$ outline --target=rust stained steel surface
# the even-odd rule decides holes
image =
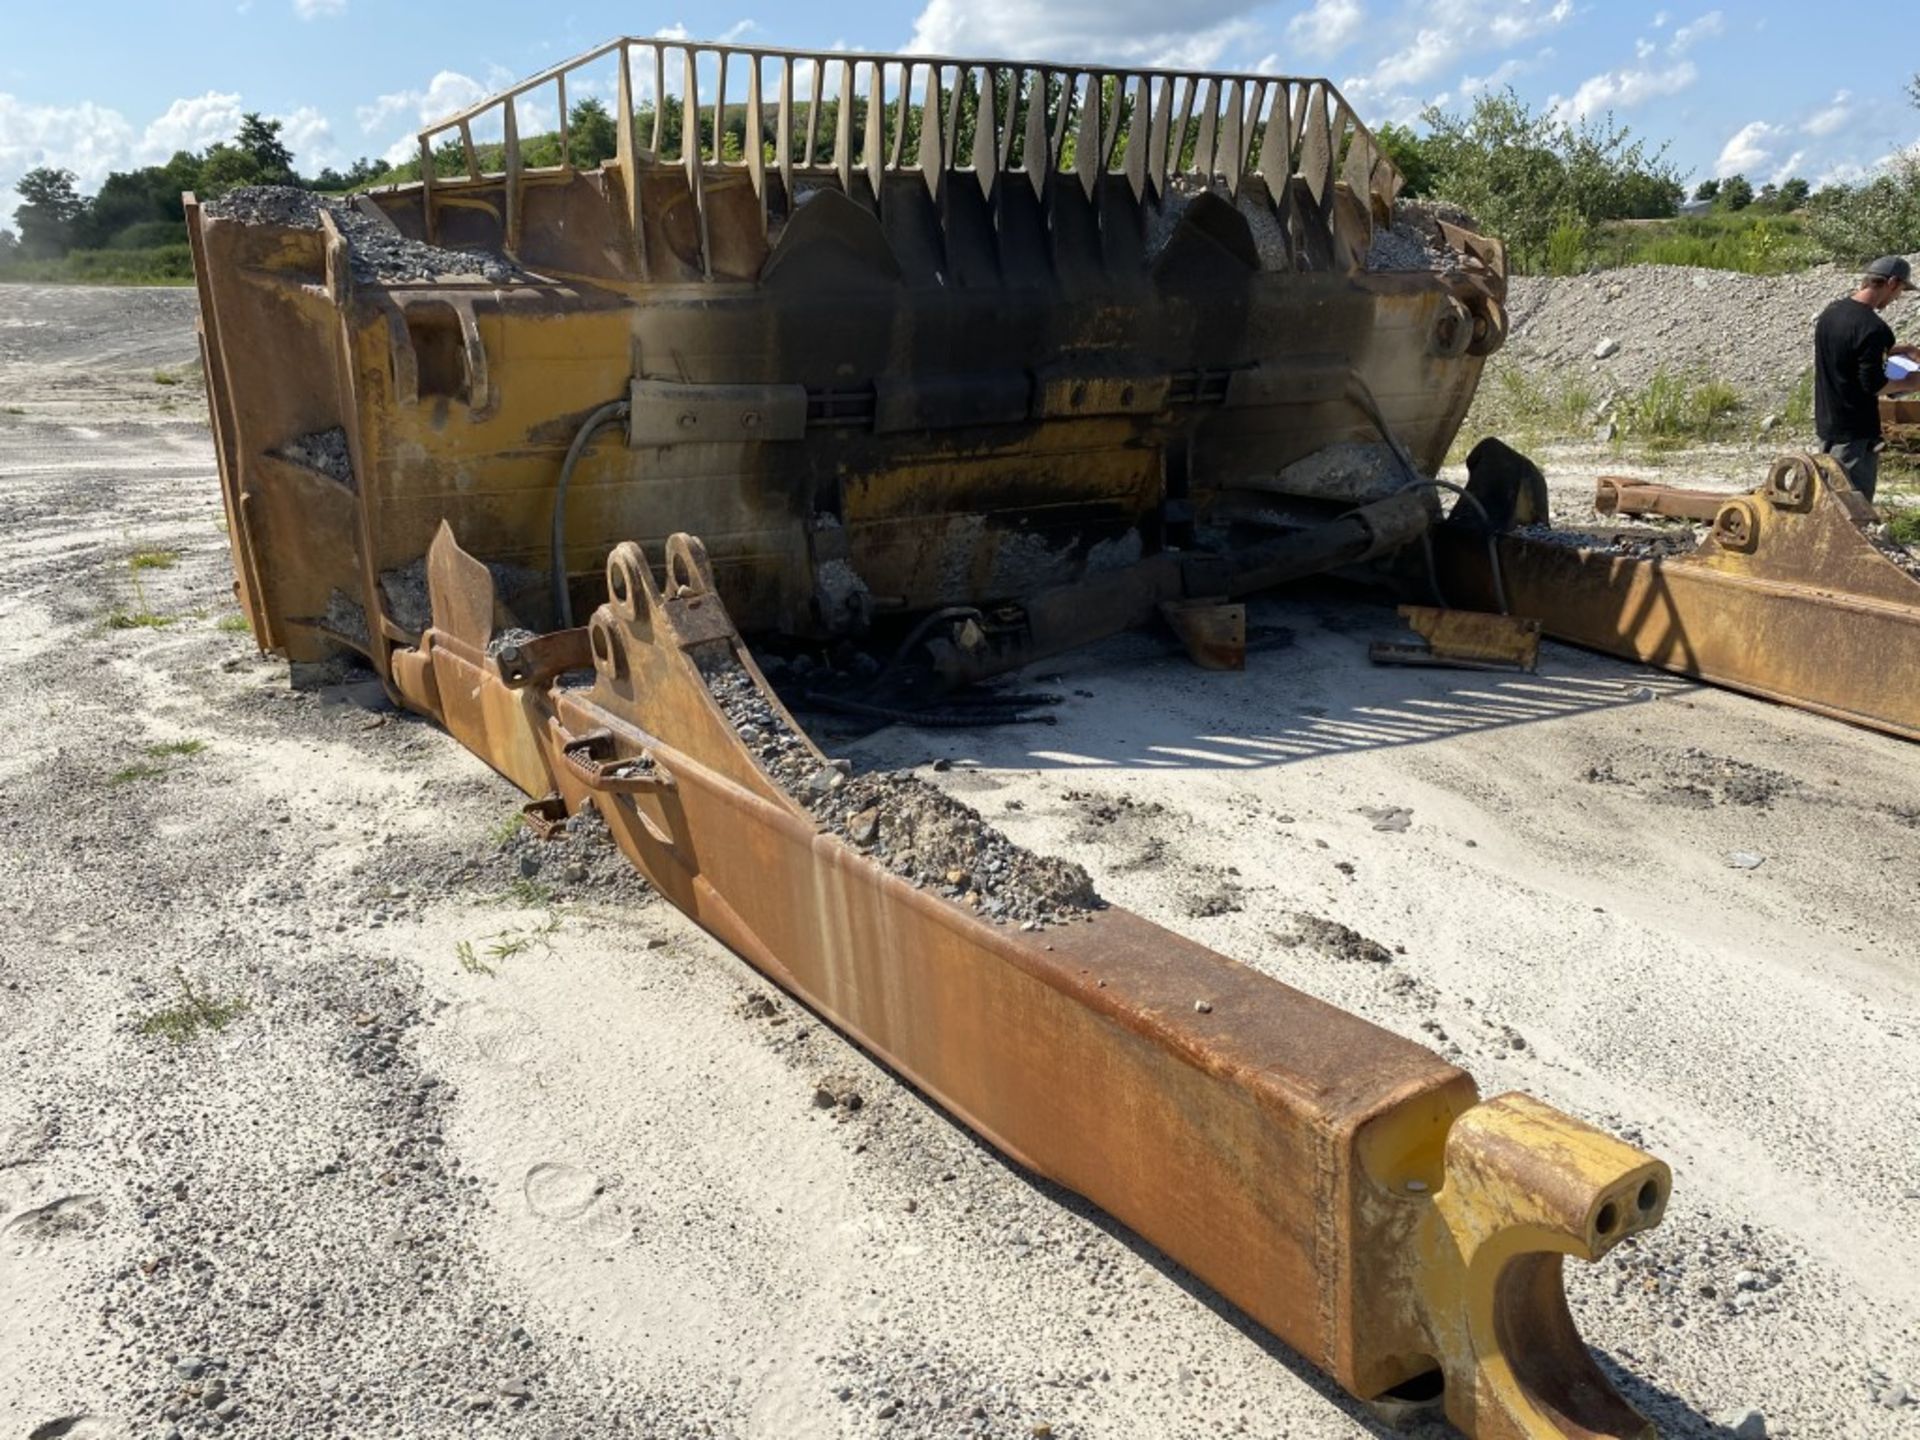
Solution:
[[[1595,511],[1602,515],[1617,514],[1633,516],[1650,515],[1690,519],[1704,522],[1713,520],[1728,497],[1723,492],[1685,489],[1623,477],[1602,476],[1596,480]]]
[[[1774,462],[1763,485],[1748,495],[1719,496],[1709,534],[1693,554],[1646,559],[1509,535],[1499,539],[1501,563],[1514,612],[1540,618],[1549,636],[1910,739],[1920,739],[1920,583],[1876,545],[1865,528],[1875,520],[1871,509],[1830,456],[1788,455]],[[1441,577],[1449,595],[1483,604],[1490,592],[1483,539],[1443,528],[1435,534]]]
[[[1113,907],[1034,933],[992,924],[962,904],[917,889],[814,820],[761,769],[709,692],[707,677],[739,666],[790,723],[732,627],[699,542],[674,536],[658,581],[637,545],[620,545],[608,561],[608,596],[586,626],[489,656],[493,579],[443,528],[429,562],[435,624],[395,667],[403,695],[530,794],[547,822],[592,800],[630,860],[687,914],[1013,1159],[1087,1197],[1205,1281],[1356,1395],[1389,1409],[1442,1376],[1444,1414],[1480,1440],[1649,1436],[1653,1429],[1617,1397],[1579,1339],[1558,1280],[1562,1256],[1592,1259],[1661,1218],[1672,1180],[1661,1162],[1520,1094],[1480,1102],[1472,1078],[1425,1049]],[[586,656],[594,668],[591,689],[555,679]]]
[[[1378,664],[1425,664],[1531,672],[1536,668],[1542,629],[1540,621],[1499,614],[1416,605],[1400,605],[1399,613],[1419,639],[1419,643],[1374,642],[1369,655]]]
[[[1160,552],[1221,496],[1333,444],[1380,439],[1350,396],[1358,386],[1419,465],[1438,466],[1505,331],[1506,256],[1498,241],[1445,225],[1451,264],[1421,272],[1368,269],[1369,242],[1391,215],[1401,180],[1335,86],[1320,79],[785,51],[639,38],[620,41],[487,101],[424,137],[463,166],[360,197],[407,237],[473,251],[473,264],[382,280],[328,209],[311,226],[269,223],[188,201],[212,407],[243,605],[266,647],[302,664],[357,650],[385,677],[391,652],[416,643],[421,620],[393,603],[443,519],[505,576],[502,598],[528,626],[550,628],[543,580],[556,561],[584,613],[613,544],[632,538],[656,557],[675,530],[705,535],[728,610],[746,631],[833,639],[884,613],[1024,599]],[[618,67],[620,156],[596,168],[526,164],[517,121],[591,79],[590,66]],[[625,400],[630,424],[585,446],[561,507],[558,474],[587,416]],[[351,480],[301,462],[302,436],[343,431]],[[715,146],[742,113],[767,145]],[[1319,513],[1330,519],[1356,497],[1325,495]],[[662,129],[664,93],[689,122]],[[856,101],[891,119],[863,130]]]

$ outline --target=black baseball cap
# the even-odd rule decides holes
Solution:
[[[1873,261],[1866,267],[1865,274],[1880,280],[1894,279],[1901,283],[1904,287],[1913,288],[1913,282],[1911,268],[1907,260],[1898,256],[1885,256]]]

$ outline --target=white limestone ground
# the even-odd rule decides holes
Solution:
[[[200,392],[152,379],[193,366],[190,294],[0,288],[0,636],[11,677],[0,708],[0,1434],[795,1436],[1360,1436],[1384,1434],[1364,1412],[1114,1226],[1001,1162],[631,880],[587,835],[546,850],[495,835],[519,797],[449,739],[353,688],[300,696],[231,629],[228,560]],[[1391,613],[1319,594],[1257,605],[1248,672],[1203,675],[1156,637],[1127,637],[1045,669],[1066,696],[1058,728],[964,733],[890,729],[836,748],[862,766],[915,765],[1028,848],[1084,862],[1104,896],[1457,1058],[1492,1092],[1521,1087],[1667,1157],[1677,1188],[1662,1230],[1570,1280],[1579,1319],[1617,1381],[1674,1436],[1722,1437],[1755,1408],[1776,1436],[1910,1434],[1920,1382],[1919,794],[1912,746],[1554,646],[1534,679],[1369,669],[1364,653]],[[193,1006],[227,1017],[179,1045],[148,1028]],[[1302,916],[1346,926],[1393,957],[1333,944]],[[134,548],[177,550],[174,567],[131,573]],[[137,603],[170,625],[111,629]],[[1412,811],[1404,830],[1361,812]]]

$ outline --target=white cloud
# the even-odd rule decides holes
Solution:
[[[135,141],[134,129],[119,112],[86,101],[69,107],[28,104],[11,95],[0,92],[0,215],[10,216],[14,206],[13,185],[27,171],[44,166],[72,170],[82,190],[94,189],[110,169],[121,163]]]
[[[176,99],[143,126],[137,128],[119,111],[87,101],[68,106],[32,105],[0,92],[0,217],[9,217],[14,206],[13,187],[21,175],[41,166],[71,170],[81,193],[92,193],[110,172],[166,163],[178,150],[198,151],[217,141],[231,141],[246,108],[239,93],[210,91],[203,95]],[[282,138],[304,173],[340,161],[328,118],[315,107],[303,106],[282,117]]]
[[[1817,112],[1805,122],[1802,128],[1806,133],[1818,137],[1824,137],[1840,129],[1851,118],[1850,92],[1844,89],[1837,92],[1828,106]]]
[[[1460,80],[1458,90],[1463,95],[1472,95],[1503,88],[1531,66],[1527,62],[1510,57],[1485,76],[1463,75]],[[1437,96],[1433,102],[1436,106],[1444,104],[1444,100]]]
[[[335,145],[330,120],[315,107],[304,106],[281,118],[283,128],[280,138],[295,158],[296,167],[301,173],[310,175],[323,168],[342,164],[346,157]]]
[[[458,72],[444,70],[436,73],[425,88],[392,92],[378,96],[370,103],[356,108],[355,115],[364,134],[386,127],[396,117],[406,116],[424,126],[476,103],[489,92],[481,82]]]
[[[135,150],[135,156],[142,163],[163,163],[180,150],[199,150],[216,141],[232,139],[239,127],[242,111],[240,94],[209,91],[203,96],[174,100],[165,112],[147,125]]]
[[[1248,16],[1259,7],[1259,0],[1197,0],[1178,11],[1161,0],[1061,0],[1045,7],[1026,0],[926,0],[905,48],[908,52],[1141,65],[1208,67],[1220,64],[1228,52],[1244,53],[1262,33]]]
[[[302,21],[310,21],[318,18],[339,16],[347,10],[347,0],[293,0],[293,8]]]
[[[1570,99],[1555,97],[1549,101],[1549,109],[1564,119],[1579,120],[1604,111],[1629,109],[1649,99],[1676,94],[1692,86],[1698,78],[1697,67],[1690,61],[1683,61],[1666,69],[1626,68],[1593,76],[1582,83]]]
[[[1369,74],[1347,79],[1341,88],[1352,99],[1364,98],[1371,108],[1405,111],[1409,106],[1417,112],[1420,102],[1409,92],[1427,85],[1445,69],[1471,55],[1514,49],[1565,24],[1574,14],[1573,0],[1438,0],[1433,0],[1423,8],[1420,27],[1406,43],[1388,53]]]
[[[1345,48],[1359,36],[1365,27],[1367,15],[1358,0],[1315,0],[1312,8],[1297,15],[1288,23],[1287,32],[1288,40],[1310,55],[1332,55]]]
[[[1768,179],[1776,187],[1797,175],[1806,156],[1806,150],[1795,150],[1785,159],[1779,162]]]
[[[1654,17],[1651,23],[1653,28],[1658,29],[1664,28],[1670,21],[1670,12],[1661,9]]]
[[[1727,141],[1715,163],[1714,174],[1718,178],[1758,171],[1767,165],[1774,153],[1774,142],[1785,133],[1782,128],[1757,120],[1742,127]]]
[[[1678,56],[1698,41],[1718,37],[1725,33],[1726,26],[1724,14],[1717,9],[1704,14],[1697,20],[1675,30],[1670,46],[1670,52]]]
[[[1635,45],[1636,58],[1643,61],[1651,57],[1659,47],[1652,41],[1643,37],[1636,40]]]
[[[424,89],[408,89],[379,95],[370,103],[356,107],[355,117],[363,134],[390,133],[402,126],[409,132],[395,136],[383,154],[390,164],[398,164],[418,154],[418,140],[413,132],[477,103],[492,91],[481,81],[456,71],[443,70],[436,73]]]

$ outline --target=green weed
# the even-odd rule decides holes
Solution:
[[[551,902],[553,892],[550,887],[529,877],[522,876],[517,878],[508,885],[504,898],[520,908],[542,908]]]
[[[141,578],[142,567],[135,559],[129,567],[135,602],[133,610],[114,610],[109,613],[105,620],[106,628],[120,630],[140,628],[160,628],[172,624],[174,618],[153,612],[147,600]]]
[[[189,756],[199,753],[206,748],[205,742],[197,739],[184,739],[151,745],[146,748],[146,753],[149,757],[160,759],[172,756]]]
[[[181,377],[173,372],[162,370],[156,370],[152,377],[155,384],[165,386],[175,386],[181,384]]]
[[[1784,425],[1793,431],[1806,431],[1812,429],[1814,422],[1814,377],[1812,367],[1802,371],[1786,400],[1781,417]]]
[[[1900,544],[1911,547],[1920,546],[1920,509],[1904,508],[1892,514],[1887,526],[1888,537]]]
[[[0,407],[0,411],[9,415],[22,416],[28,412],[22,407],[16,406],[7,406],[5,407]]]
[[[153,548],[136,550],[130,557],[129,562],[131,567],[136,570],[171,569],[178,562],[179,552],[169,549]]]
[[[496,973],[492,967],[477,957],[472,941],[462,940],[456,944],[456,955],[462,970],[467,973],[492,977]]]
[[[533,940],[527,936],[509,933],[501,936],[488,945],[488,954],[492,959],[505,960],[525,952],[532,948]]]
[[[536,947],[551,950],[553,936],[559,928],[560,918],[550,910],[543,921],[530,929],[510,928],[482,938],[485,945],[485,959],[480,958],[473,941],[463,940],[456,944],[456,955],[463,970],[469,973],[491,976],[496,973],[491,963],[510,959],[528,953]]]
[[[1589,266],[1591,250],[1591,234],[1585,222],[1574,212],[1561,212],[1547,236],[1546,247],[1547,274],[1564,277],[1582,274]]]
[[[243,634],[251,633],[251,627],[245,613],[225,615],[217,623],[216,628],[220,631],[228,633]]]
[[[106,784],[111,787],[117,787],[143,780],[160,776],[165,773],[164,766],[136,762],[109,775]]]
[[[1742,210],[1650,221],[1613,222],[1602,227],[1592,241],[1592,261],[1606,268],[1651,264],[1685,266],[1760,275],[1780,274],[1806,269],[1825,258],[1799,215]]]
[[[1693,378],[1662,368],[1638,391],[1622,398],[1618,410],[1623,435],[1652,448],[1669,448],[1691,440],[1713,440],[1722,434],[1731,418],[1743,407],[1739,392],[1724,381],[1707,377]]]
[[[198,991],[180,967],[175,965],[173,972],[182,992],[182,1002],[141,1019],[137,1028],[140,1034],[167,1038],[177,1044],[186,1044],[202,1029],[218,1031],[248,1011],[247,1001],[237,997],[223,1000]]]
[[[524,814],[516,808],[503,816],[488,829],[488,838],[495,848],[501,848],[510,842],[523,826],[525,819]]]
[[[73,283],[139,285],[184,285],[193,283],[191,251],[186,242],[141,248],[74,250],[56,259],[31,260],[17,257],[0,262],[0,280],[40,283]]]

